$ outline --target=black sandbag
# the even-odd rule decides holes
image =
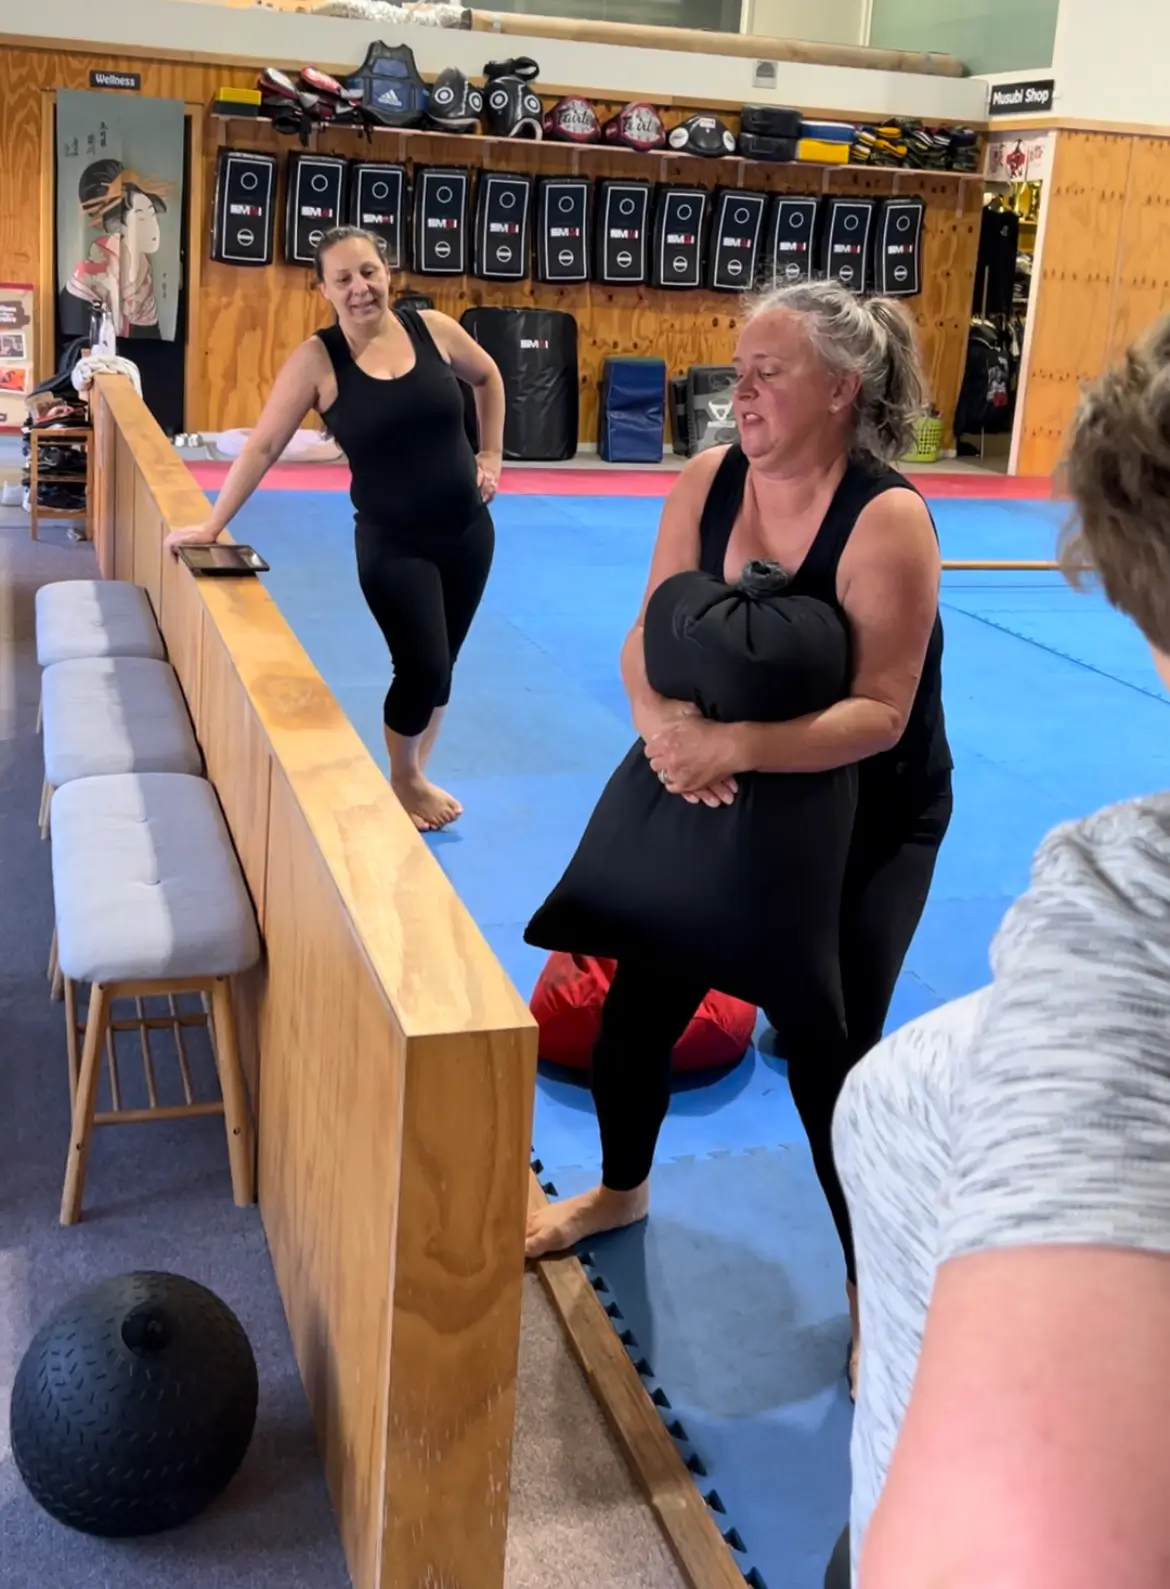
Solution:
[[[763,1006],[784,1022],[779,1036],[785,1052],[794,1053],[843,1039],[845,1030],[838,958],[840,900],[856,802],[856,768],[812,774],[742,774],[734,803],[715,809],[689,803],[663,788],[638,740],[609,779],[566,872],[527,926],[525,941],[543,949],[620,959],[648,952],[676,958],[680,967],[706,978],[712,988]],[[827,603],[757,587],[749,577],[735,586],[696,570],[671,577],[656,590],[647,607],[644,644],[648,681],[662,695],[695,703],[706,716],[723,721],[786,721],[833,705],[849,692],[850,650],[846,626]]]
[[[500,370],[507,396],[503,448],[505,459],[531,462],[569,459],[576,454],[578,440],[579,392],[576,321],[571,314],[558,310],[480,307],[464,310],[460,323],[494,360]]]

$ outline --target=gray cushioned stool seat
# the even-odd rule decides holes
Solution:
[[[158,981],[229,976],[249,968],[259,958],[260,942],[252,907],[213,787],[201,778],[171,773],[145,773],[80,779],[67,784],[54,795],[52,805],[52,866],[59,962],[63,976],[77,982]]]
[[[149,657],[162,661],[166,652],[146,592],[132,583],[113,580],[58,581],[38,588],[35,600],[37,657],[41,668],[72,658],[112,655]]]
[[[62,661],[46,668],[42,681],[45,779],[54,789],[83,777],[136,772],[174,772],[199,776],[203,766],[182,692],[170,664],[144,657],[93,657]]]

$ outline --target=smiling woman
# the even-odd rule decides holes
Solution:
[[[390,651],[394,676],[383,706],[391,785],[420,831],[444,828],[462,813],[458,800],[428,781],[424,770],[451,693],[453,668],[482,598],[494,554],[494,528],[488,506],[496,491],[501,463],[505,403],[502,377],[493,361],[458,324],[439,312],[390,308],[390,276],[379,237],[350,226],[327,233],[317,248],[315,274],[337,321],[300,345],[280,371],[262,415],[230,472],[208,523],[172,532],[167,545],[216,541],[279,458],[306,416],[315,409],[350,463],[360,585]],[[467,438],[461,380],[474,388],[483,448],[476,457]]]
[[[905,451],[925,393],[910,323],[893,302],[860,300],[833,282],[770,292],[750,309],[736,349],[735,408],[741,443],[705,451],[686,466],[665,505],[641,612],[622,651],[623,674],[644,753],[671,795],[714,808],[735,804],[745,776],[810,774],[858,764],[857,810],[840,899],[840,970],[848,1035],[817,1033],[786,1051],[790,1084],[842,1242],[856,1344],[858,1339],[850,1222],[833,1161],[830,1135],[833,1110],[846,1074],[880,1037],[898,974],[921,916],[951,812],[951,765],[941,702],[940,558],[934,527],[922,497],[889,463]],[[847,694],[833,705],[787,722],[718,722],[650,688],[644,655],[644,619],[650,599],[667,578],[696,568],[732,586],[754,560],[777,564],[789,574],[788,592],[821,600],[844,620],[850,639],[851,677]],[[619,962],[594,1052],[593,1085],[602,1142],[602,1180],[598,1188],[534,1214],[528,1231],[531,1255],[556,1250],[646,1215],[655,1142],[669,1102],[671,1050],[710,987],[711,966],[679,965],[649,940],[638,955]],[[744,921],[745,942],[775,939],[774,922]],[[779,1001],[765,1012],[780,1031],[790,1026]],[[772,909],[800,913],[800,899],[775,900]],[[696,924],[711,915],[698,899]]]

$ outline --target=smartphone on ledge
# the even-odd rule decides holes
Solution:
[[[181,545],[178,549],[181,559],[196,576],[215,577],[253,575],[269,571],[269,564],[249,545],[212,543]]]

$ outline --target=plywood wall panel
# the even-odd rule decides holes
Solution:
[[[1106,357],[1113,361],[1170,306],[1170,139],[1134,139],[1127,189],[1127,195],[1112,295],[1112,310]]]
[[[330,318],[308,271],[278,263],[262,271],[216,265],[207,256],[216,151],[223,143],[287,153],[298,145],[262,124],[216,122],[205,118],[200,178],[207,206],[206,223],[192,242],[200,252],[198,338],[191,346],[187,430],[212,432],[254,424],[276,372],[295,346]],[[580,440],[596,440],[598,383],[605,356],[661,354],[678,374],[694,363],[725,363],[733,350],[739,303],[734,295],[591,287],[557,290],[531,282],[508,286],[462,279],[403,276],[396,288],[430,293],[437,307],[457,318],[469,305],[540,305],[568,310],[578,318],[581,389]],[[923,174],[844,170],[828,175],[833,191],[920,192],[927,198],[925,293],[910,305],[919,324],[936,402],[948,421],[955,406],[963,362],[977,242],[979,187]],[[116,64],[108,57],[50,51],[0,49],[0,101],[4,106],[5,137],[0,142],[0,279],[40,280],[39,199],[42,152],[41,103],[45,90],[88,87],[89,70]],[[709,162],[674,155],[642,160],[617,150],[580,157],[565,144],[466,140],[459,147],[459,158],[470,167],[553,173],[571,170],[577,160],[591,174],[743,186],[788,192],[820,192],[827,180],[820,168],[762,167],[736,161]],[[132,66],[143,73],[143,94],[207,106],[220,85],[253,86],[254,68],[136,59]],[[373,146],[379,157],[450,163],[453,157],[451,140],[378,133]],[[357,134],[325,131],[315,136],[315,146],[326,152],[368,154],[371,146]],[[602,118],[621,107],[599,101]]]

